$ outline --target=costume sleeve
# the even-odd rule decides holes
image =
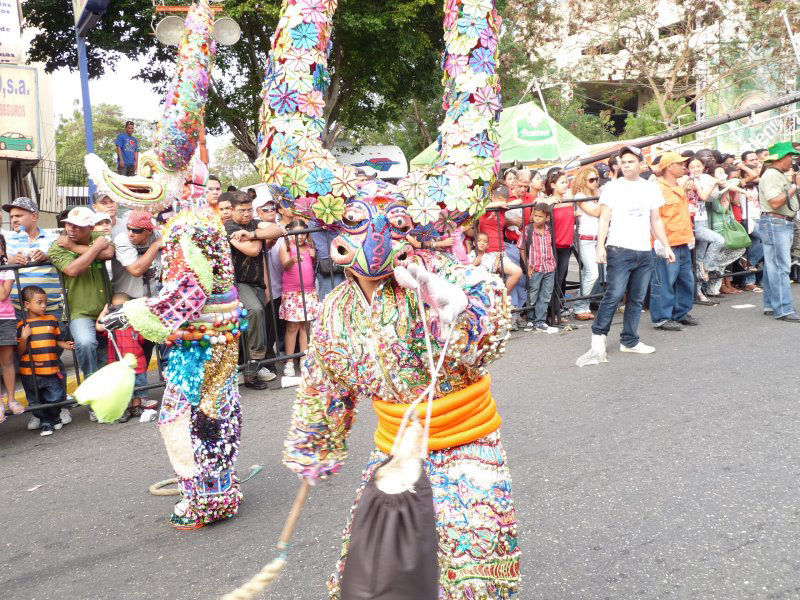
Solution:
[[[185,235],[169,243],[174,244],[172,263],[182,266],[180,272],[173,278],[165,282],[157,296],[150,298],[141,298],[125,302],[124,311],[132,327],[148,340],[163,344],[170,333],[178,329],[186,322],[198,318],[211,293],[213,282],[213,268],[201,249]]]
[[[509,334],[511,321],[510,303],[502,280],[498,275],[489,273],[486,269],[463,265],[438,252],[428,266],[430,271],[439,275],[458,286],[465,292],[468,301],[467,310],[458,318],[448,351],[448,357],[459,361],[467,367],[481,370],[504,352],[506,340]],[[442,345],[441,331],[435,319],[431,325],[431,333]]]
[[[351,429],[355,417],[354,402],[349,389],[335,381],[329,370],[335,369],[336,357],[327,355],[323,358],[320,352],[320,344],[316,330],[309,346],[301,384],[296,397],[290,429],[284,444],[283,462],[289,469],[302,476],[313,479],[324,478],[338,471],[346,457],[347,451],[346,439]]]

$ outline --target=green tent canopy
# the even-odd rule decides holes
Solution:
[[[514,107],[503,109],[498,129],[501,150],[500,161],[503,165],[511,164],[515,161],[524,164],[551,163],[558,162],[587,153],[589,150],[588,146],[555,121],[533,102],[528,102]],[[435,142],[410,162],[411,168],[421,168],[431,164],[438,158]]]

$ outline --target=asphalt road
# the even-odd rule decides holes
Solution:
[[[578,369],[573,361],[589,347],[589,327],[553,335],[516,333],[504,358],[493,366],[494,390],[504,421],[502,430],[513,478],[523,560],[522,599],[689,598],[800,598],[799,393],[800,327],[762,317],[758,294],[741,294],[715,307],[695,307],[701,326],[676,333],[654,331],[643,314],[642,340],[658,347],[653,356],[622,355],[612,343],[609,364]],[[273,547],[299,483],[279,462],[281,443],[289,419],[293,390],[254,392],[243,389],[244,425],[239,471],[261,463],[266,469],[242,487],[246,498],[236,519],[189,533],[175,532],[165,522],[175,499],[149,496],[147,486],[172,474],[154,424],[97,425],[89,422],[84,408],[75,410],[75,422],[46,439],[25,430],[26,419],[10,418],[0,429],[0,465],[3,489],[0,516],[0,593],[4,599],[215,599],[256,572],[274,556]],[[376,417],[364,406],[352,434],[349,461],[340,476],[313,489],[298,526],[287,569],[267,597],[287,600],[326,599],[325,581],[337,558],[340,534],[369,449]],[[795,305],[800,307],[800,286],[794,286]],[[617,324],[610,334],[615,343],[620,328]],[[732,308],[750,302],[755,308]]]

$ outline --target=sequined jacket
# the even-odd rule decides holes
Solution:
[[[131,325],[147,339],[162,344],[172,332],[200,316],[205,305],[213,295],[224,294],[231,290],[234,281],[230,249],[221,220],[210,208],[181,211],[166,224],[164,234],[165,245],[162,254],[163,274],[162,279],[164,284],[157,297],[132,300],[125,303],[125,313]]]
[[[401,403],[412,403],[429,383],[430,374],[422,324],[417,307],[417,296],[398,285],[393,278],[387,279],[375,292],[370,305],[354,280],[349,278],[326,297],[320,318],[315,322],[302,374],[302,382],[295,401],[291,425],[284,449],[283,461],[288,468],[306,477],[319,478],[337,472],[347,453],[346,438],[353,424],[358,403],[377,399]],[[485,367],[503,352],[510,324],[510,309],[504,285],[498,276],[487,274],[485,270],[462,265],[446,255],[423,252],[422,257],[429,271],[436,273],[462,288],[468,296],[468,308],[458,320],[437,386],[435,398],[464,388],[485,374]],[[433,320],[431,328],[434,355],[437,360],[443,345],[437,321]]]

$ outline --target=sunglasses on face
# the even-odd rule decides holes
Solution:
[[[148,230],[142,228],[134,228],[128,227],[128,230],[130,233],[139,234],[143,233]]]
[[[586,180],[590,183],[598,182],[597,181],[599,180],[598,177],[591,177]]]

